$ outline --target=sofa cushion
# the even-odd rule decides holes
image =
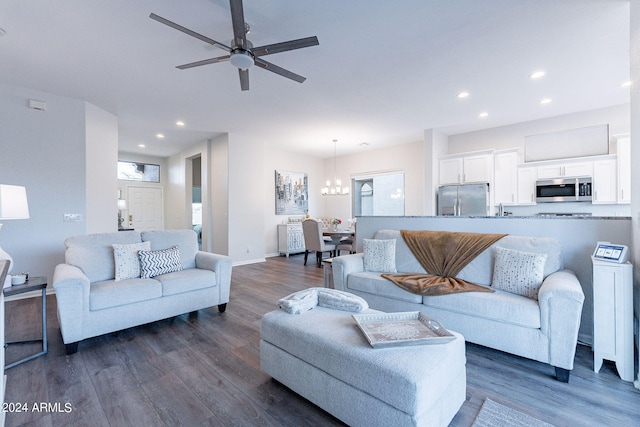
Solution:
[[[363,239],[364,259],[364,270],[371,272],[393,273],[397,272],[395,264],[395,253],[396,239]]]
[[[422,296],[407,291],[399,287],[392,282],[380,276],[380,273],[370,272],[350,273],[347,279],[347,290],[354,290],[382,296],[394,299],[418,304],[422,303]]]
[[[431,307],[480,318],[493,320],[498,322],[536,329],[540,328],[540,309],[537,301],[530,298],[499,290],[492,293],[476,292],[459,293],[440,296],[423,296],[423,304],[427,307]]]
[[[141,243],[125,244],[113,244],[115,267],[115,280],[117,281],[140,277],[140,260],[138,254],[140,250],[150,251],[150,242],[139,242]]]
[[[209,270],[195,269],[187,269],[157,276],[153,278],[157,280],[162,284],[162,295],[167,296],[215,286],[216,284],[214,272]]]
[[[508,235],[499,240],[484,251],[466,266],[457,276],[458,278],[486,286],[491,286],[494,268],[495,248],[500,247],[531,253],[546,254],[547,258],[544,268],[544,278],[554,272],[561,270],[563,265],[561,250],[561,243],[556,239],[544,237],[536,237]]]
[[[141,275],[142,278],[151,278],[159,275],[182,270],[182,265],[180,259],[180,252],[178,247],[176,246],[166,249],[151,251],[139,251]]]
[[[94,311],[122,305],[135,303],[143,301],[162,297],[162,288],[161,283],[153,279],[129,279],[120,281],[111,280],[98,282],[91,284],[89,300],[90,310]]]
[[[197,234],[192,230],[158,230],[156,231],[143,231],[141,234],[142,241],[151,241],[151,250],[157,250],[166,249],[175,246],[179,246],[182,269],[196,268],[195,260],[195,256],[198,250]]]
[[[70,237],[65,240],[66,249],[65,254],[66,263],[80,268],[89,279],[90,282],[96,282],[114,279],[115,275],[115,264],[112,244],[127,244],[138,243],[142,242],[140,233],[135,231],[123,231],[121,232],[92,234]]]
[[[538,300],[538,292],[542,284],[543,279],[544,267],[547,255],[519,251],[500,247],[495,247],[496,254],[492,287]]]
[[[415,257],[402,237],[399,230],[393,230],[381,229],[376,232],[374,236],[375,239],[396,239],[396,246],[395,265],[398,273],[426,273]]]

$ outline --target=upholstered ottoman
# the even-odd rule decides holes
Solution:
[[[260,357],[262,370],[283,384],[344,422],[352,426],[447,426],[466,399],[465,345],[463,336],[454,332],[456,339],[446,344],[372,348],[352,318],[352,313],[319,306],[301,314],[288,314],[280,309],[263,315],[261,330]],[[377,313],[373,309],[362,313]]]

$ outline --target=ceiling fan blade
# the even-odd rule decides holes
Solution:
[[[215,63],[228,61],[230,59],[230,55],[226,55],[218,57],[217,57],[204,60],[198,61],[177,66],[176,67],[176,68],[181,69],[187,69],[196,67]]]
[[[247,48],[246,32],[245,25],[242,0],[229,0],[230,4],[232,23],[234,34],[234,45],[239,46],[243,49]]]
[[[239,73],[240,82],[242,91],[246,91],[249,90],[249,73],[248,69],[238,69]]]
[[[168,26],[200,40],[210,44],[224,50],[228,52],[232,50],[230,47],[223,44],[189,29],[157,15],[151,12],[150,18],[156,21],[164,24]]]
[[[300,39],[266,45],[253,48],[251,50],[254,56],[262,56],[282,52],[291,50],[304,48],[312,46],[319,45],[319,42],[316,36],[311,37],[303,38]]]
[[[275,65],[260,58],[255,58],[255,65],[272,72],[295,81],[302,83],[306,80],[306,78],[280,67]]]

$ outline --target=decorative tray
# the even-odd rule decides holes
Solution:
[[[396,346],[404,346],[448,343],[456,338],[436,320],[429,317],[418,311],[412,312],[389,313],[367,314],[356,314],[352,316],[372,347],[377,348]]]

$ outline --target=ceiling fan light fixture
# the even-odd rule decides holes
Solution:
[[[230,60],[231,64],[237,68],[242,69],[247,69],[251,68],[254,64],[254,59],[252,55],[247,51],[240,51],[231,54]]]

